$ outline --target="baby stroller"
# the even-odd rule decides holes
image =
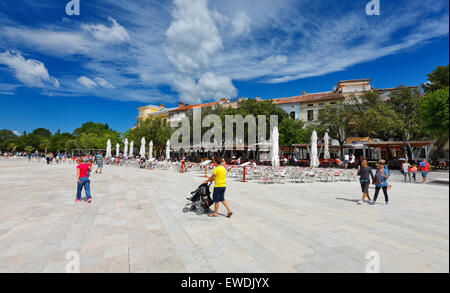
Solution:
[[[211,184],[212,183],[202,183],[196,190],[192,192],[191,193],[192,197],[186,198],[189,202],[187,203],[183,209],[183,212],[187,212],[191,210],[195,210],[196,211],[198,215],[202,215],[205,211],[208,211],[210,206],[213,204],[212,200],[210,196],[210,192],[209,188]]]

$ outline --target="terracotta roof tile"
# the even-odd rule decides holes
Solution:
[[[215,102],[204,103],[202,104],[190,105],[174,109],[168,112],[186,111],[184,110],[187,110],[197,108],[211,107],[221,102],[222,101],[217,101]]]
[[[283,104],[296,103],[315,102],[326,101],[330,100],[345,99],[345,98],[342,94],[333,92],[326,92],[324,93],[320,93],[306,94],[298,96],[282,98],[274,99],[272,100],[274,104]]]

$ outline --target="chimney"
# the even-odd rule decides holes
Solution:
[[[159,107],[162,109],[164,109],[164,104],[160,104]]]
[[[184,107],[184,106],[183,102],[178,102],[178,107],[181,107],[179,108],[183,107]]]
[[[306,91],[302,91],[302,95],[306,95]]]

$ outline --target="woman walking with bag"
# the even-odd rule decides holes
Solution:
[[[384,194],[385,200],[384,206],[385,205],[387,205],[389,200],[387,191],[388,189],[388,184],[387,180],[389,177],[389,173],[385,168],[383,164],[379,164],[378,168],[375,175],[375,179],[373,183],[375,184],[375,192],[373,202],[370,204],[374,205],[376,202],[380,189],[382,189]]]

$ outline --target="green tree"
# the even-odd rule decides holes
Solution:
[[[309,129],[305,128],[305,124],[302,120],[288,119],[283,119],[279,125],[280,144],[286,146],[292,146],[293,144],[297,144],[308,143],[310,139],[310,134]]]
[[[9,143],[8,148],[9,152],[10,150],[12,154],[14,154],[16,150],[17,147],[15,143],[14,142],[10,142],[12,143]]]
[[[380,92],[372,91],[367,91],[362,94],[363,95],[358,96],[352,95],[349,98],[348,105],[349,108],[354,114],[359,115],[369,109],[374,107],[383,101],[382,100],[382,99],[379,93]]]
[[[110,131],[112,131],[111,130],[107,124],[91,122],[87,122],[83,124],[78,128],[77,128],[73,131],[73,135],[77,137],[84,133],[84,134],[89,133],[94,133],[100,136]]]
[[[0,150],[6,150],[9,148],[9,144],[16,141],[18,137],[17,136],[13,131],[5,129],[1,129],[3,130],[0,130]]]
[[[355,129],[358,133],[362,133],[366,136],[374,138],[378,138],[386,141],[392,138],[397,136],[401,131],[403,125],[402,121],[396,113],[385,103],[379,103],[373,107],[365,110],[361,115],[356,118]]]
[[[40,146],[40,150],[44,151],[44,153],[47,153],[50,147],[50,143],[51,145],[50,139],[46,138],[42,140]]]
[[[142,137],[145,137],[147,146],[150,141],[153,141],[153,149],[157,156],[162,155],[165,148],[167,142],[170,138],[172,133],[172,129],[168,123],[160,118],[161,117],[157,117],[153,119],[147,119],[142,121],[138,121],[136,127],[126,132],[124,136],[130,141],[134,141],[135,147],[140,148],[141,141]]]
[[[101,137],[100,137],[94,133],[81,133],[78,138],[79,146],[83,149],[97,149],[103,147]]]
[[[91,122],[87,122],[78,128],[73,131],[73,138],[77,141],[73,142],[72,139],[68,135],[62,134],[62,141],[60,142],[60,146],[65,145],[67,152],[74,147],[68,148],[66,147],[70,146],[76,146],[76,148],[87,149],[105,149],[108,139],[110,139],[113,146],[121,141],[121,134],[117,132],[110,128],[107,124]]]
[[[432,160],[436,160],[444,146],[449,139],[449,87],[439,89],[433,92],[428,92],[421,106],[422,110],[421,119],[422,117],[424,131],[436,140],[436,150],[433,154]]]
[[[421,94],[419,89],[417,89],[406,87],[400,86],[392,91],[389,96],[388,104],[391,108],[405,124],[405,140],[415,140],[420,139],[424,136],[421,125],[420,112],[420,106],[423,100],[423,96]],[[393,137],[399,139],[403,139],[403,128],[398,134]]]
[[[327,105],[323,108],[319,110],[319,115],[317,124],[316,124],[319,128],[328,132],[330,137],[337,140],[340,145],[340,154],[341,160],[343,157],[343,151],[344,145],[352,127],[351,123],[353,120],[352,110],[353,110],[351,105],[342,103],[335,105]]]
[[[17,137],[17,135],[12,131],[7,129],[3,129],[1,130],[0,131],[0,143],[4,142],[5,140],[12,139],[16,139]]]
[[[66,142],[73,139],[73,135],[69,133],[65,133],[57,132],[50,138],[51,146],[51,150],[54,151],[68,151],[68,149],[66,147]]]
[[[442,88],[449,87],[449,65],[446,66],[437,66],[436,70],[435,68],[432,73],[427,75],[428,77],[428,82],[424,84],[422,84],[422,87],[425,92],[426,93],[435,91]]]
[[[33,130],[32,134],[43,137],[50,137],[52,135],[50,131],[50,130],[43,128],[36,128],[38,129]]]
[[[30,153],[34,151],[36,149],[32,146],[27,146],[23,149],[28,153]]]

